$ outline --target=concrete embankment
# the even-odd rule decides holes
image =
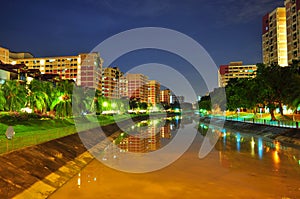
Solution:
[[[76,174],[94,158],[87,150],[85,145],[82,142],[81,137],[90,137],[88,147],[91,148],[99,142],[100,136],[92,136],[98,134],[99,129],[95,128],[84,132],[80,132],[80,136],[77,134],[70,135],[65,137],[15,151],[0,156],[0,198],[4,199],[5,198],[45,198],[66,182]],[[101,127],[106,136],[110,136],[116,132],[121,131],[117,124],[111,124],[106,126]],[[146,116],[133,118],[134,122],[140,121],[149,118]],[[126,125],[127,121],[118,122],[119,125]]]
[[[264,137],[268,139],[276,140],[280,141],[285,144],[292,145],[296,147],[300,147],[300,129],[296,129],[284,127],[271,126],[262,124],[244,123],[246,122],[230,121],[226,120],[226,121],[222,121],[219,119],[213,119],[214,123],[218,123],[218,121],[223,123],[224,122],[224,128],[230,129],[231,130],[244,132],[255,135]],[[199,120],[204,123],[209,124],[210,120],[210,118],[204,117]]]

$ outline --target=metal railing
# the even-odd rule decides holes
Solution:
[[[240,117],[220,116],[214,116],[212,117],[217,118],[224,119],[230,121],[235,121],[247,123],[258,124],[273,126],[282,127],[290,128],[294,128],[299,129],[300,127],[300,122],[294,121],[273,121],[265,119],[261,119],[247,118]]]

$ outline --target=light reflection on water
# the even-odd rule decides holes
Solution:
[[[176,118],[157,119],[146,121],[142,121],[131,127],[125,132],[120,134],[114,141],[115,145],[111,145],[104,150],[103,161],[107,161],[114,160],[117,165],[118,157],[124,153],[132,152],[135,153],[146,153],[157,150],[165,146],[172,141],[172,139],[176,134],[179,128],[184,128],[184,125],[191,125],[193,122],[192,118],[188,118],[174,117]],[[260,136],[254,133],[245,133],[241,131],[237,132],[227,129],[213,129],[213,131],[218,132],[221,137],[215,147],[219,151],[221,155],[225,153],[233,153],[237,158],[239,154],[251,158],[257,159],[265,163],[275,171],[279,171],[282,163],[286,166],[291,164],[299,172],[299,168],[300,154],[299,150],[284,145],[277,141],[267,140]],[[200,134],[204,136],[208,129],[208,126],[204,124],[200,124],[198,129]],[[270,159],[272,162],[268,162]],[[234,162],[235,160],[230,161]]]
[[[222,140],[223,145],[217,144],[216,146],[217,150],[220,150],[222,155],[222,152],[232,152],[236,151],[238,153],[249,154],[253,158],[258,159],[262,161],[266,161],[266,159],[271,159],[273,163],[268,166],[271,167],[276,171],[280,171],[280,165],[285,163],[285,167],[291,164],[299,173],[300,166],[299,161],[300,163],[300,151],[297,149],[283,144],[278,141],[274,140],[267,140],[262,137],[257,135],[255,132],[251,133],[246,133],[236,132],[231,130],[225,129],[219,130],[220,136],[220,143]],[[204,136],[208,127],[202,124],[203,125],[199,125],[199,132]]]
[[[169,183],[180,183],[178,187],[181,192],[173,193],[174,190],[165,192],[174,197],[183,194],[187,194],[186,190],[189,189],[191,194],[189,198],[199,198],[197,194],[204,193],[207,187],[211,187],[211,193],[217,192],[223,197],[222,186],[228,192],[233,189],[241,189],[244,191],[250,190],[254,193],[248,192],[247,195],[256,194],[256,198],[261,198],[259,194],[270,194],[274,192],[274,195],[264,198],[275,198],[271,197],[281,192],[281,187],[287,184],[288,188],[282,194],[282,198],[290,191],[292,186],[294,186],[294,193],[299,195],[297,190],[299,186],[295,183],[300,175],[300,151],[276,141],[268,140],[254,133],[248,134],[242,131],[237,132],[227,129],[213,130],[219,132],[220,138],[213,152],[213,156],[201,160],[197,157],[197,153],[193,154],[191,152],[183,159],[176,162],[171,166],[162,171],[142,175],[118,173],[108,169],[99,163],[90,164],[75,177],[74,181],[70,181],[71,185],[68,186],[52,198],[68,198],[70,193],[79,197],[78,193],[96,195],[102,188],[104,193],[115,194],[115,190],[120,189],[125,186],[123,193],[135,193],[138,199],[152,192],[171,187]],[[176,119],[170,118],[166,120],[162,119],[141,122],[129,128],[127,132],[121,133],[114,141],[116,145],[112,148],[106,148],[103,157],[108,161],[114,161],[118,164],[118,159],[122,154],[130,152],[139,153],[142,155],[165,146],[172,141],[178,132],[178,128],[184,128],[188,125],[196,125],[191,118],[186,118],[182,119],[177,117]],[[198,138],[204,136],[209,127],[204,124],[200,124]],[[149,184],[150,192],[146,194],[143,189],[143,184]],[[243,193],[237,191],[234,195],[242,197]],[[196,143],[197,147],[195,150],[199,150],[200,143]],[[202,189],[198,188],[199,185],[203,185]],[[110,195],[105,198],[113,198]],[[131,188],[135,186],[140,188]],[[296,180],[291,177],[295,176]],[[71,187],[77,188],[72,190]],[[155,190],[152,186],[156,186]]]

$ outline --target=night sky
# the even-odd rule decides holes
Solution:
[[[254,64],[262,62],[261,47],[261,19],[263,15],[279,6],[284,6],[284,0],[163,0],[50,0],[30,0],[26,1],[16,0],[1,1],[1,10],[0,14],[1,20],[0,45],[16,52],[23,51],[31,52],[35,57],[47,56],[76,55],[81,52],[89,52],[102,41],[115,34],[129,29],[143,27],[162,27],[172,29],[183,33],[191,37],[205,48],[217,65],[226,64],[232,61],[242,61],[246,64]],[[149,62],[161,62],[167,64],[185,64],[181,59],[173,59],[173,55],[168,55],[163,52],[153,51],[145,52],[133,52],[131,57],[125,56],[114,63],[126,71],[131,66]]]

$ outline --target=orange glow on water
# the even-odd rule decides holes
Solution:
[[[273,143],[275,144],[275,148],[277,152],[280,151],[280,143],[278,142]]]
[[[274,151],[273,154],[273,160],[275,164],[279,164],[280,162],[280,158],[278,152],[279,151]]]

